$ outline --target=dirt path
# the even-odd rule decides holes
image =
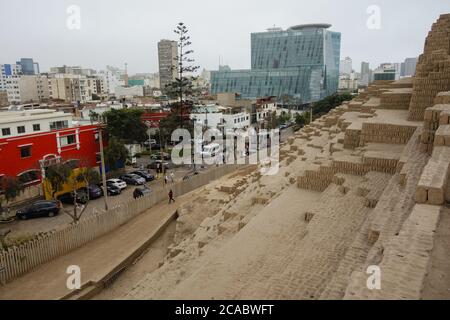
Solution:
[[[160,236],[137,261],[120,275],[120,277],[108,287],[106,288],[93,298],[93,300],[109,300],[121,298],[133,288],[146,274],[155,270],[159,267],[159,263],[163,261],[165,256],[166,256],[168,247],[172,244],[176,228],[176,221],[173,221]]]

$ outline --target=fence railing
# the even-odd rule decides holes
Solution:
[[[159,202],[167,200],[167,189],[162,189],[152,192],[150,195],[126,202],[107,211],[101,211],[97,212],[75,224],[71,224],[64,228],[57,231],[48,232],[18,246],[11,247],[6,250],[0,252],[0,286],[32,270],[41,265],[67,253],[117,228],[136,216],[149,209]],[[185,181],[182,181],[170,186],[173,191],[175,197],[183,195],[236,170],[238,165],[225,165],[213,168],[208,171],[208,172],[196,175]]]

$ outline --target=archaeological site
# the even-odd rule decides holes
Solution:
[[[117,298],[122,299],[450,299],[450,62],[450,14],[443,14],[433,25],[425,41],[424,50],[419,59],[415,76],[395,81],[374,81],[366,90],[295,133],[280,149],[280,170],[276,176],[261,175],[259,166],[246,166],[191,193],[179,209],[173,240],[163,260]],[[378,271],[379,279],[372,282],[372,270]]]

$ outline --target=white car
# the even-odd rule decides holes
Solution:
[[[110,179],[106,181],[107,185],[112,185],[121,189],[122,190],[126,188],[127,186],[127,184],[123,181],[119,179]]]

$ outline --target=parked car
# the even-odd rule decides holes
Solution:
[[[150,169],[157,169],[157,163],[164,166],[166,169],[166,170],[170,169],[170,166],[169,162],[158,160],[154,160],[148,164],[147,168]]]
[[[49,201],[43,200],[37,201],[30,205],[24,208],[17,210],[16,215],[17,219],[25,220],[30,218],[45,217],[52,217],[58,214],[60,210],[61,206],[61,202],[54,200]]]
[[[156,152],[150,155],[150,157],[151,160],[161,160],[161,157],[164,160],[169,160],[171,159],[171,155],[169,153],[163,152]]]
[[[143,178],[147,181],[153,181],[155,179],[154,175],[151,174],[143,170],[136,170],[131,173],[139,176]]]
[[[126,182],[127,185],[143,185],[146,181],[144,178],[138,175],[134,174],[125,174],[121,176],[120,175],[120,179]]]
[[[68,204],[74,204],[74,202],[81,204],[86,204],[88,201],[88,196],[86,190],[87,189],[78,189],[75,196],[75,192],[69,192],[61,195],[56,198],[63,203]]]
[[[122,189],[115,185],[112,184],[108,185],[107,183],[107,195],[109,196],[113,196],[120,195],[122,190]]]
[[[133,192],[133,198],[136,199],[147,195],[151,193],[151,189],[147,187],[143,186],[145,187],[140,187],[135,189]]]
[[[102,197],[104,194],[102,188],[96,185],[90,185],[86,188],[82,188],[78,189],[81,190],[86,193],[88,192],[89,194],[89,199],[96,199]]]
[[[121,189],[122,190],[126,188],[127,186],[126,182],[120,179],[110,179],[106,181],[107,185],[112,185],[117,187]]]
[[[155,144],[151,144],[150,148],[152,149],[150,150],[161,150],[159,149],[164,148],[164,144],[162,147],[161,144],[158,142],[153,143]]]

